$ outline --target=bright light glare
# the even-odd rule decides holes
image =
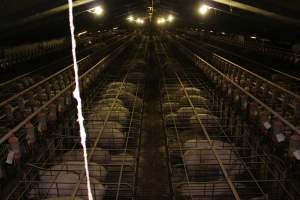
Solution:
[[[128,21],[133,22],[134,21],[134,17],[132,16],[130,16],[126,19],[128,19]]]
[[[144,20],[139,18],[137,18],[136,22],[139,24],[144,24]]]
[[[77,34],[78,37],[87,33],[87,31],[84,31]]]
[[[205,5],[201,5],[198,11],[200,11],[198,12],[202,15],[208,14],[207,13],[210,8],[210,7],[204,4]]]
[[[253,39],[257,39],[257,37],[256,36],[252,36],[249,38]]]
[[[158,25],[162,25],[168,22],[172,22],[175,18],[171,15],[169,15],[168,18],[160,17],[157,19],[157,23]]]
[[[95,7],[89,10],[89,12],[90,12],[96,15],[102,15],[104,11],[102,7],[100,6],[96,6],[98,7]]]
[[[226,35],[226,33],[225,32],[221,32],[222,35]]]
[[[174,20],[174,16],[173,15],[169,15],[167,20],[170,22],[172,22]]]

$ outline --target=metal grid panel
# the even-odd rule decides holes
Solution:
[[[229,108],[214,95],[214,91],[209,90],[204,76],[192,68],[181,69],[174,73],[167,72],[163,81],[162,96],[162,109],[164,117],[170,162],[171,178],[174,193],[176,199],[248,199],[256,198],[263,199],[280,199],[289,198],[283,185],[283,180],[277,176],[280,172],[275,165],[273,170],[270,167],[270,162],[264,153],[256,153],[250,144],[249,135],[249,131],[242,131],[241,123],[232,116],[228,114]],[[190,96],[190,109],[181,109],[187,106],[182,98]],[[212,144],[221,162],[219,162],[211,148]],[[193,95],[197,95],[205,98],[194,98]],[[221,164],[225,168],[226,176],[222,169]],[[238,193],[235,197],[233,194],[234,190]],[[205,136],[205,129],[208,134],[209,138]],[[196,120],[196,112],[199,117]],[[231,187],[230,181],[234,189]]]
[[[90,161],[89,168],[91,179],[92,192],[95,199],[133,199],[135,195],[135,182],[138,151],[137,147],[140,133],[143,105],[143,66],[132,63],[128,63],[120,68],[115,67],[105,76],[104,80],[99,81],[98,86],[89,90],[93,93],[91,98],[84,107],[85,121],[85,125],[87,129],[87,136],[88,156]],[[41,150],[41,160],[27,164],[33,167],[28,171],[24,172],[24,176],[11,191],[9,199],[21,199],[25,198],[34,199],[44,199],[52,197],[75,196],[83,199],[87,199],[87,190],[84,170],[83,165],[83,157],[75,114],[74,112],[71,118],[67,117],[62,129],[52,129],[57,130],[68,129],[61,132],[54,132],[54,137],[48,138],[47,141],[39,141],[41,145],[46,145]],[[108,90],[111,97],[108,103],[107,98]],[[123,104],[122,107],[117,105],[118,100]],[[141,76],[137,77],[135,72],[139,72]],[[113,91],[109,86],[113,87]]]

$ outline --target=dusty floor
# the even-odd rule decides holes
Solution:
[[[168,173],[166,160],[164,150],[164,141],[165,143],[164,132],[160,108],[160,87],[159,83],[160,77],[160,73],[159,66],[153,61],[153,57],[150,49],[150,59],[148,60],[149,64],[145,72],[146,76],[145,85],[145,101],[143,125],[142,142],[140,170],[139,185],[138,195],[138,199],[148,200],[163,199],[169,199],[169,190]]]

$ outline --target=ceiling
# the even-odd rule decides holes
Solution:
[[[295,43],[300,36],[300,26],[260,15],[239,9],[211,0],[125,0],[74,0],[75,5],[74,10],[76,31],[79,32],[83,30],[99,30],[117,26],[127,28],[132,28],[131,24],[127,23],[126,18],[129,14],[142,17],[147,16],[147,7],[154,5],[154,16],[164,15],[172,13],[176,16],[176,22],[172,27],[202,27],[218,31],[222,31],[245,34],[257,34],[266,37],[274,38],[282,40],[291,40]],[[0,21],[1,25],[0,30],[0,41],[2,45],[12,45],[18,43],[23,43],[69,35],[67,4],[67,0],[0,0]],[[249,0],[235,0],[243,3],[294,19],[300,20],[300,0],[261,0],[257,1]],[[222,11],[213,12],[204,17],[197,14],[197,7],[204,3],[208,4]],[[101,5],[105,8],[105,13],[102,17],[97,17],[85,11],[96,5]],[[230,5],[230,0],[226,0]]]

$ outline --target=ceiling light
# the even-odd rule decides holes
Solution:
[[[139,24],[144,24],[144,20],[140,18],[137,18],[136,22]]]
[[[134,21],[134,17],[133,16],[129,16],[127,19],[128,21],[133,22]]]
[[[257,39],[257,37],[256,36],[252,36],[249,38],[253,39]]]
[[[96,15],[102,15],[104,11],[102,7],[100,6],[96,6],[98,7],[95,7],[89,10],[88,11]]]
[[[174,20],[174,16],[173,15],[169,15],[167,19],[167,21],[172,22]]]
[[[202,5],[201,5],[198,11],[201,15],[203,15],[207,14],[207,13],[210,8],[210,7],[204,4]]]

